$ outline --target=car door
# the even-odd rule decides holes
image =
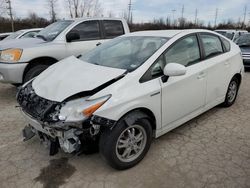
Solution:
[[[207,73],[205,62],[201,62],[201,55],[197,35],[191,35],[186,37],[179,40],[173,45],[162,55],[163,60],[161,60],[167,64],[170,63],[178,63],[184,65],[187,69],[187,73],[182,76],[173,77],[169,77],[167,81],[161,80],[162,93],[162,123],[163,129],[171,129],[171,124],[186,117],[196,113],[202,110],[205,104],[206,89]]]
[[[208,33],[201,33],[200,36],[202,44],[204,50],[204,54],[205,58],[204,62],[206,65],[208,74],[207,75],[207,90],[206,103],[207,107],[217,105],[218,101],[220,101],[224,99],[230,79],[230,55],[229,57],[227,53],[224,53],[223,47],[220,38],[216,35],[215,35]]]
[[[101,32],[100,25],[99,21],[95,20],[91,21],[85,21],[79,24],[73,28],[70,32],[75,32],[79,33],[80,37],[80,39],[69,42],[67,42],[66,47],[68,55],[68,56],[73,55],[77,56],[81,54],[83,54],[89,51],[97,46],[103,42],[104,40],[102,37]]]

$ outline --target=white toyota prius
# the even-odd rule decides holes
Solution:
[[[101,154],[112,167],[118,169],[126,169],[132,167],[141,161],[149,149],[153,138],[157,138],[204,112],[220,104],[226,107],[230,106],[235,102],[244,71],[240,50],[238,46],[223,36],[207,30],[168,30],[164,31],[152,31],[136,32],[119,37],[101,45],[83,56],[67,58],[53,65],[37,77],[21,87],[17,95],[17,100],[20,105],[21,112],[27,120],[27,125],[23,130],[24,140],[28,140],[37,134],[41,140],[50,145],[50,155],[56,154],[59,148],[68,153],[80,153],[84,151],[93,150],[98,147]]]

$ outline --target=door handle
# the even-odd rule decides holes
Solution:
[[[103,43],[99,42],[95,45],[98,46],[99,46]]]
[[[226,65],[229,65],[229,63],[230,62],[226,61],[225,60],[224,65],[228,66]]]

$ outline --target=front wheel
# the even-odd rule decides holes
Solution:
[[[44,65],[40,64],[41,65],[37,65],[33,67],[27,71],[24,77],[24,83],[25,83],[33,78],[37,76],[49,67],[48,65]]]
[[[229,86],[228,87],[227,93],[226,94],[224,103],[222,105],[225,107],[229,107],[233,105],[237,97],[238,92],[239,88],[240,81],[235,76],[230,82]]]
[[[148,151],[150,147],[152,139],[152,129],[150,123],[147,119],[139,119],[130,125],[128,125],[125,120],[120,122],[111,130],[107,130],[101,135],[100,142],[100,150],[101,154],[112,167],[116,169],[121,170],[127,169],[132,167],[139,163],[144,157]]]

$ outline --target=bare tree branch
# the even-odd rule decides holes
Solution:
[[[70,16],[75,18],[79,17],[83,17],[85,16],[89,17],[97,16],[101,16],[103,11],[102,12],[102,7],[100,2],[98,1],[100,0],[66,0],[67,6],[69,10]]]
[[[56,21],[56,11],[55,11],[57,4],[57,0],[47,0],[47,5],[49,9],[49,13],[51,18],[51,21],[54,22]]]

